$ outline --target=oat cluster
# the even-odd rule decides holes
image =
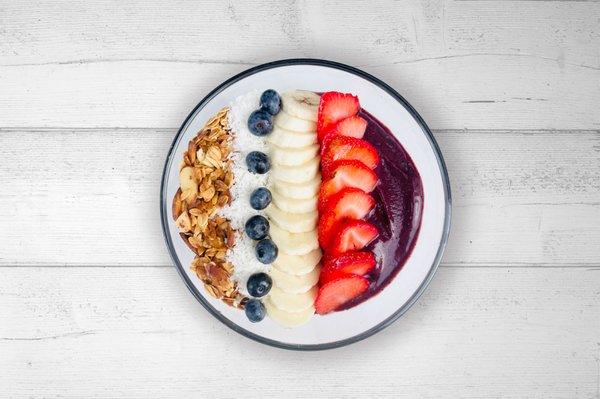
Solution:
[[[218,209],[231,202],[230,188],[233,182],[232,162],[230,158],[231,150],[231,136],[228,124],[228,109],[224,108],[218,114],[211,118],[195,137],[189,143],[179,169],[180,188],[174,197],[172,207],[173,217],[180,231],[180,235],[187,245],[196,255],[192,263],[191,268],[204,284],[205,288],[210,295],[232,306],[243,308],[246,299],[238,292],[236,284],[232,281],[233,265],[226,260],[226,251],[235,244],[235,233],[228,219],[217,215]]]

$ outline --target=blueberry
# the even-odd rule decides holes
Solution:
[[[259,261],[264,264],[269,264],[273,262],[277,258],[278,252],[278,248],[272,240],[265,238],[258,242],[255,248],[256,256]]]
[[[264,273],[257,273],[252,275],[251,275],[247,282],[247,289],[250,295],[254,297],[262,297],[266,295],[270,291],[272,284],[272,279],[268,274]]]
[[[253,216],[246,222],[245,227],[246,234],[252,239],[257,240],[261,240],[265,238],[268,234],[269,228],[269,222],[265,217],[258,215]]]
[[[276,115],[280,111],[281,105],[281,100],[279,94],[274,90],[270,89],[263,92],[260,98],[260,103],[261,107],[272,115]]]
[[[250,321],[254,323],[262,321],[266,315],[266,310],[264,306],[260,300],[256,299],[250,299],[245,306],[245,313],[247,317]]]
[[[252,192],[250,199],[250,204],[253,209],[257,210],[261,210],[266,208],[270,203],[272,199],[271,193],[268,189],[264,187],[260,187]]]
[[[273,127],[273,117],[270,113],[263,109],[259,109],[251,113],[248,119],[248,127],[250,131],[253,135],[260,136],[264,136],[268,134],[272,131]]]
[[[270,163],[269,159],[267,155],[259,151],[251,151],[246,157],[246,162],[248,169],[251,173],[259,174],[263,174],[267,172],[270,168]]]

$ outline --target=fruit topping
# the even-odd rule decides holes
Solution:
[[[338,160],[331,164],[331,174],[330,178],[322,183],[319,194],[318,210],[323,210],[329,198],[341,190],[346,187],[354,187],[362,190],[368,193],[374,189],[378,181],[377,175],[369,168],[359,161],[353,160]]]
[[[250,197],[250,204],[253,209],[258,210],[263,210],[271,203],[272,197],[270,190],[264,187],[259,187],[253,191]]]
[[[255,215],[250,218],[245,224],[245,232],[251,239],[256,240],[262,240],[268,235],[269,231],[269,224],[268,220],[264,217],[260,215]]]
[[[336,92],[326,92],[321,97],[318,112],[317,129],[319,140],[339,121],[345,118],[356,115],[360,107],[358,98],[355,95]]]
[[[271,289],[272,285],[272,279],[268,274],[264,273],[257,273],[250,276],[247,282],[247,289],[249,294],[254,297],[262,297],[268,294]]]
[[[262,321],[266,315],[266,311],[265,307],[261,301],[257,299],[249,299],[245,306],[245,313],[247,317],[250,321],[254,323]]]
[[[276,114],[280,111],[281,107],[281,99],[278,93],[275,90],[269,89],[262,93],[260,100],[260,107],[272,115]]]
[[[337,223],[346,219],[362,219],[372,210],[375,205],[375,200],[370,195],[359,189],[348,187],[331,196],[318,222],[318,231],[320,246],[326,248],[332,237],[332,232]]]
[[[251,173],[259,174],[263,174],[267,172],[270,168],[270,161],[267,155],[259,151],[251,151],[246,157],[246,162],[248,169]]]
[[[273,116],[267,110],[263,109],[259,109],[251,113],[248,119],[248,128],[253,135],[260,136],[265,136],[269,134],[273,129]]]
[[[274,242],[270,239],[267,238],[260,240],[257,244],[255,248],[256,256],[259,261],[264,264],[269,264],[273,262],[277,257],[278,253],[278,249]]]
[[[354,274],[363,276],[375,268],[376,264],[375,255],[371,252],[347,252],[327,260],[321,271],[320,280],[320,286],[332,281],[349,274]]]
[[[336,310],[341,306],[367,291],[370,282],[364,277],[356,275],[348,275],[341,278],[336,279],[329,282],[320,287],[315,303],[315,309],[317,314],[323,315]]]
[[[324,151],[321,162],[322,172],[326,178],[330,172],[331,165],[334,161],[343,159],[350,160],[357,160],[362,162],[369,168],[374,169],[379,162],[379,156],[377,151],[371,144],[364,140],[345,136],[336,136],[329,142]]]
[[[367,122],[364,118],[354,115],[341,120],[333,127],[332,132],[339,135],[352,137],[359,138],[363,138],[367,126]]]
[[[378,231],[376,227],[370,223],[362,220],[349,220],[338,224],[336,229],[332,233],[332,239],[327,249],[331,255],[338,255],[348,251],[354,251],[361,250],[374,240],[378,235]]]
[[[317,113],[320,100],[320,96],[314,92],[298,90],[287,92],[282,94],[282,109],[288,114],[298,118],[315,122],[317,121]]]

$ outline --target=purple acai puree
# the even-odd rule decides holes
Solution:
[[[377,240],[366,249],[373,251],[377,259],[377,268],[367,276],[371,282],[368,291],[343,306],[340,310],[351,308],[380,292],[400,271],[411,253],[419,233],[424,199],[422,182],[419,173],[409,155],[387,127],[369,113],[361,109],[359,115],[368,121],[368,124],[364,139],[373,145],[379,151],[380,163],[375,171],[380,180],[378,185],[372,194],[377,204],[371,215],[367,220],[375,225],[378,229],[380,234]]]

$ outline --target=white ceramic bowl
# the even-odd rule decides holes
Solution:
[[[237,332],[262,343],[289,349],[312,350],[325,349],[346,345],[366,338],[390,324],[405,312],[418,298],[431,280],[438,265],[448,238],[451,209],[450,188],[447,173],[441,153],[430,131],[418,113],[393,89],[378,79],[355,68],[329,61],[309,59],[294,59],[273,62],[252,68],[222,83],[204,98],[189,115],[178,132],[169,151],[163,175],[161,191],[161,215],[163,230],[170,255],[190,291],[211,314]],[[248,92],[268,88],[281,92],[292,89],[300,89],[322,92],[333,90],[353,93],[359,97],[361,106],[389,128],[407,151],[419,171],[423,183],[424,203],[421,228],[412,253],[399,273],[380,293],[351,309],[312,318],[308,324],[292,329],[283,328],[268,318],[259,323],[249,323],[243,311],[232,308],[206,294],[201,282],[189,267],[194,256],[180,237],[172,218],[171,201],[178,188],[178,165],[189,140],[196,135],[208,119],[235,98]]]

